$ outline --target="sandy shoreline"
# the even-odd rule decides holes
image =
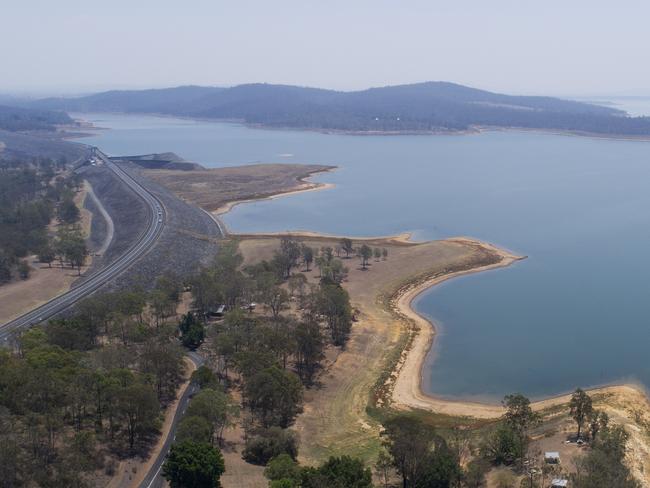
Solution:
[[[422,370],[426,356],[433,344],[436,333],[436,325],[417,313],[412,306],[413,300],[424,291],[451,278],[509,266],[518,261],[526,258],[489,243],[468,237],[457,237],[442,240],[461,243],[497,254],[501,258],[499,262],[460,271],[447,273],[425,281],[416,283],[398,290],[392,301],[397,314],[414,322],[418,330],[394,372],[394,379],[391,390],[391,403],[398,408],[416,408],[453,416],[464,416],[487,419],[499,417],[503,412],[502,405],[468,401],[443,399],[426,394],[422,389]],[[337,170],[333,168],[314,172],[297,180],[300,184],[298,188],[270,195],[227,202],[208,214],[220,225],[225,235],[241,239],[263,239],[271,237],[288,236],[326,241],[348,237],[355,241],[364,241],[370,243],[382,242],[406,246],[417,244],[408,232],[393,236],[355,237],[331,235],[310,231],[299,230],[278,232],[242,233],[231,232],[220,217],[238,205],[263,200],[268,200],[299,193],[329,189],[336,186],[330,183],[316,183],[307,180],[315,174]],[[591,394],[606,393],[614,393],[619,395],[640,394],[648,402],[650,398],[643,387],[635,384],[616,384],[588,389]],[[549,397],[532,403],[533,409],[540,410],[569,402],[570,392]]]
[[[409,240],[409,233],[396,236],[368,238],[365,242],[390,246],[391,257],[377,266],[393,266],[392,270],[381,271],[374,281],[369,282],[353,268],[346,287],[355,306],[359,307],[361,319],[354,327],[347,349],[339,354],[327,368],[322,387],[305,399],[305,409],[296,422],[296,428],[300,435],[312,440],[311,444],[301,446],[303,461],[312,464],[320,462],[328,455],[342,452],[370,460],[379,446],[379,431],[374,418],[368,415],[369,395],[373,405],[395,409],[427,411],[441,415],[489,420],[498,419],[504,412],[501,405],[469,401],[441,399],[427,394],[422,390],[422,371],[426,357],[435,339],[435,325],[414,310],[412,301],[425,290],[454,277],[510,266],[524,257],[485,242],[465,237],[418,243]],[[606,412],[614,422],[625,427],[630,436],[627,459],[635,476],[647,488],[646,475],[650,466],[650,446],[647,441],[646,426],[650,424],[650,402],[645,387],[633,384],[612,384],[587,390],[594,400],[594,405]],[[328,236],[314,232],[293,232],[234,234],[246,246],[249,256],[268,257],[281,236],[293,236],[317,246],[320,241],[333,246],[342,236]],[[532,407],[546,418],[559,419],[567,415],[571,392],[533,401]],[[431,252],[432,246],[464,247],[472,260],[457,254],[442,254]],[[424,274],[422,268],[413,265],[426,257],[441,260]],[[355,237],[352,241],[364,241]]]
[[[305,182],[303,187],[288,191],[276,193],[271,195],[255,198],[230,201],[222,205],[212,212],[216,216],[222,215],[229,212],[236,206],[242,204],[274,199],[285,196],[313,191],[324,190],[333,188],[336,186],[331,183],[323,183]]]
[[[412,304],[416,297],[429,288],[455,277],[506,267],[526,258],[489,243],[468,237],[456,237],[442,240],[462,243],[481,248],[495,253],[502,258],[499,262],[466,270],[449,273],[402,288],[394,298],[393,302],[399,314],[414,322],[418,329],[408,350],[404,352],[395,372],[396,376],[392,386],[391,401],[396,408],[415,408],[453,416],[463,416],[487,419],[496,418],[502,415],[504,409],[498,404],[444,399],[429,395],[422,390],[422,370],[427,355],[435,339],[436,325],[416,312]],[[331,235],[310,231],[297,230],[280,232],[238,233],[231,232],[220,217],[239,204],[278,198],[288,195],[331,188],[334,184],[305,181],[310,175],[300,181],[305,187],[262,197],[228,202],[209,214],[219,223],[229,236],[244,239],[260,239],[283,236],[324,240],[340,239],[347,236]],[[647,392],[641,386],[633,384],[616,384],[588,389],[590,393],[642,394],[644,398],[649,399]],[[355,241],[376,242],[382,241],[405,246],[417,244],[412,238],[411,233],[406,232],[395,236],[349,237]],[[532,403],[534,409],[539,410],[566,403],[570,400],[570,393],[551,396]]]
[[[448,273],[443,275],[403,289],[393,301],[399,312],[414,322],[419,329],[408,350],[398,365],[397,376],[392,388],[392,401],[396,406],[422,409],[435,411],[439,413],[460,416],[470,416],[478,418],[493,418],[502,415],[502,407],[498,405],[483,404],[476,402],[468,402],[444,400],[430,396],[422,390],[422,372],[426,357],[435,340],[436,330],[436,325],[416,312],[412,304],[415,298],[428,289],[443,282],[456,277],[509,266],[523,258],[483,242],[466,238],[450,239],[450,241],[459,241],[489,249],[497,254],[502,258],[499,262],[467,270]]]
[[[509,266],[525,257],[518,256],[485,242],[467,238],[453,238],[448,241],[459,241],[489,249],[501,256],[500,262],[463,271],[449,273],[405,288],[397,292],[393,302],[398,312],[414,322],[418,329],[409,349],[405,352],[396,372],[397,376],[393,384],[391,399],[396,408],[415,408],[447,415],[472,417],[484,419],[499,418],[504,412],[502,405],[468,401],[443,399],[425,393],[422,388],[423,369],[427,355],[434,343],[437,330],[435,323],[417,313],[413,306],[413,301],[424,291],[443,282],[456,277]],[[641,385],[631,384],[615,384],[588,389],[589,394],[640,394],[649,400],[647,391]],[[533,409],[537,411],[567,403],[570,399],[572,393],[564,393],[532,402]]]
[[[215,210],[209,212],[215,219],[229,212],[235,207],[242,204],[275,199],[280,197],[309,192],[331,189],[336,186],[332,183],[326,183],[309,181],[310,178],[318,174],[332,172],[339,168],[335,167],[311,172],[306,176],[297,179],[299,186],[291,190],[278,192],[268,195],[258,197],[228,201]],[[227,234],[234,235],[228,228],[226,224],[222,219],[218,219],[221,229],[226,231]]]

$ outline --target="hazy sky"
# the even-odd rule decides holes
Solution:
[[[0,92],[37,92],[41,94],[86,92],[112,88],[135,88],[173,86],[182,84],[229,85],[250,82],[286,83],[341,89],[352,89],[429,80],[445,80],[503,92],[584,96],[603,94],[650,94],[650,0],[449,0],[445,1],[373,0],[230,0],[0,0]]]

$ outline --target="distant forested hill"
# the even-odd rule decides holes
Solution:
[[[73,121],[65,112],[40,109],[22,108],[0,105],[0,129],[11,131],[38,130],[54,130],[56,124],[63,124],[72,123]]]
[[[30,103],[33,108],[75,111],[113,111],[143,113],[157,113],[182,116],[221,119],[236,119],[247,123],[267,126],[366,132],[429,132],[466,130],[477,126],[510,127],[639,136],[650,135],[650,117],[629,117],[623,112],[607,107],[549,97],[515,96],[504,95],[444,82],[428,82],[416,84],[377,88],[360,91],[346,92],[283,85],[251,84],[225,88],[188,86],[166,89],[135,91],[111,91],[73,99],[45,99]]]

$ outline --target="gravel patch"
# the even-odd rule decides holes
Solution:
[[[166,224],[160,237],[154,246],[125,272],[103,287],[101,291],[124,289],[138,287],[147,290],[152,288],[158,276],[169,271],[183,278],[211,260],[217,249],[217,241],[222,235],[216,223],[203,210],[181,200],[168,190],[145,177],[137,166],[129,163],[120,163],[120,167],[127,172],[143,186],[158,197],[164,205],[166,214]],[[92,186],[95,194],[114,222],[114,237],[103,256],[95,256],[92,268],[93,273],[112,262],[134,244],[146,228],[149,217],[149,209],[142,200],[105,166],[83,167],[80,171]],[[93,222],[91,228],[90,246],[94,249],[100,247],[106,235],[106,223],[92,199],[87,199],[87,208],[93,212]],[[83,276],[76,284],[83,282]]]

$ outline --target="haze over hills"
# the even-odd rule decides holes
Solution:
[[[650,117],[629,117],[622,111],[607,107],[549,97],[504,95],[446,82],[426,82],[417,84],[393,86],[349,92],[283,85],[249,84],[227,88],[191,86],[135,91],[110,91],[77,98],[50,98],[29,102],[23,106],[42,109],[88,112],[154,113],[201,118],[238,120],[246,123],[272,127],[282,127],[359,132],[440,132],[469,130],[474,127],[512,127],[532,129],[558,130],[585,133],[638,136],[650,135]]]
[[[56,125],[73,123],[73,120],[65,113],[60,111],[37,109],[32,109],[0,105],[0,130],[14,131],[37,130],[54,130]]]

